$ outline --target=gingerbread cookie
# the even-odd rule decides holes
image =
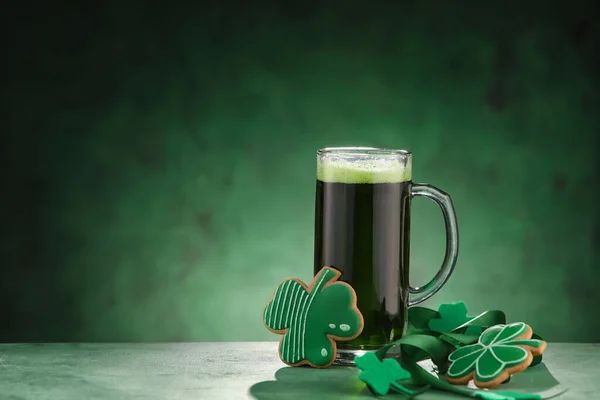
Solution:
[[[512,375],[524,371],[532,362],[533,356],[542,354],[546,347],[546,342],[542,340],[531,339],[533,331],[527,324],[520,322],[504,325],[496,325],[484,330],[477,343],[459,348],[449,355],[449,360],[451,364],[447,372],[447,380],[454,384],[466,384],[472,379],[478,388],[492,388],[502,383]]]
[[[355,291],[348,283],[337,281],[342,273],[330,267],[323,267],[309,285],[295,278],[284,280],[276,289],[272,299],[264,309],[263,320],[266,327],[272,332],[283,335],[279,345],[279,356],[284,363],[291,366],[307,365],[317,368],[329,367],[335,360],[337,352],[336,341],[349,341],[359,336],[363,328],[363,317],[357,307]]]

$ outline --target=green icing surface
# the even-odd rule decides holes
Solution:
[[[345,284],[337,282],[331,283],[336,277],[336,272],[329,268],[323,268],[315,278],[315,283],[309,293],[298,281],[290,279],[281,283],[276,290],[272,301],[270,301],[264,311],[263,317],[266,325],[269,329],[278,333],[286,330],[279,346],[280,356],[285,363],[291,365],[306,361],[315,366],[324,366],[330,364],[335,356],[333,346],[327,335],[331,335],[340,338],[352,338],[361,331],[361,318],[352,307],[353,294],[351,289]]]
[[[351,183],[394,183],[410,181],[412,177],[412,170],[410,161],[406,164],[397,159],[367,159],[354,162],[341,158],[334,159],[325,157],[319,160],[317,164],[317,179],[324,182]]]
[[[530,351],[520,346],[528,346],[536,349],[542,346],[543,341],[535,339],[522,338],[529,328],[525,323],[519,322],[508,325],[496,325],[487,329],[481,336],[477,343],[459,348],[448,357],[451,364],[447,374],[451,378],[458,379],[466,377],[473,373],[475,384],[492,381],[499,377],[505,369],[518,365],[526,361]]]

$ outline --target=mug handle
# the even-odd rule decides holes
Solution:
[[[444,219],[446,232],[446,250],[444,259],[441,267],[433,279],[423,286],[415,288],[409,285],[409,296],[408,305],[411,306],[422,302],[432,296],[443,287],[454,270],[458,256],[459,242],[457,220],[453,203],[451,197],[443,191],[431,185],[425,184],[412,184],[411,197],[423,196],[432,200],[438,204],[442,211]]]

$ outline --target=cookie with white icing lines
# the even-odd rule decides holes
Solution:
[[[496,325],[484,330],[477,343],[459,348],[449,355],[450,366],[447,372],[446,377],[449,382],[455,384],[468,384],[472,379],[478,388],[491,388],[499,385],[513,375],[523,371],[531,365],[534,356],[540,355],[545,351],[547,344],[544,340],[532,339],[533,330],[527,324],[520,322],[504,325]]]
[[[308,365],[315,368],[326,368],[334,363],[337,352],[336,341],[349,341],[359,336],[363,328],[363,317],[357,307],[356,291],[347,283],[338,281],[342,273],[331,267],[323,267],[308,286],[300,280],[293,278],[287,279],[278,285],[271,300],[267,304],[263,312],[263,323],[272,332],[282,335],[279,346],[279,356],[284,363],[290,366]]]

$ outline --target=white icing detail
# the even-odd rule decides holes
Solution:
[[[271,313],[269,317],[270,324],[268,325],[273,326],[273,319],[274,315],[276,315],[279,304],[278,300],[279,300],[281,293],[281,287],[278,287],[276,294],[273,300],[273,303],[271,303],[275,306],[271,308]]]
[[[331,323],[330,325],[329,323],[329,328],[334,329],[335,329],[336,325]]]
[[[293,301],[294,294],[296,289],[297,289],[297,285],[294,285],[291,289],[290,302],[291,306],[287,308],[287,310],[283,324],[284,326],[288,326],[291,311],[295,304]],[[295,280],[294,283],[296,283]],[[288,290],[289,292],[289,287]],[[287,292],[286,295],[287,297]]]
[[[511,362],[512,365],[520,364],[526,360],[528,356],[528,352],[522,347],[505,345],[504,343],[509,342],[515,338],[522,335],[527,329],[526,325],[522,323],[514,323],[509,325],[505,325],[502,329],[499,329],[495,336],[490,341],[487,345],[482,343],[481,336],[476,344],[472,345],[473,347],[480,346],[479,349],[458,358],[449,357],[450,361],[456,361],[471,356],[476,353],[479,353],[473,362],[467,366],[464,370],[457,372],[448,371],[448,376],[453,377],[462,377],[470,369],[475,365],[475,370],[476,376],[486,379],[493,378],[509,364],[505,362],[498,357],[494,351],[494,347],[518,348],[522,350],[522,357]],[[481,374],[480,367],[478,362],[488,350],[494,359],[501,364],[493,374]],[[510,326],[516,326],[520,324],[520,329],[516,332],[509,336],[496,342],[499,336]]]
[[[326,357],[328,353],[326,349],[324,348],[322,348],[321,351],[321,355],[324,357]]]
[[[298,347],[300,343],[300,340],[297,326],[299,317],[301,310],[300,311],[301,304],[301,300],[309,296],[305,291],[303,286],[299,285],[299,289],[298,295],[294,301],[297,305],[294,311],[294,318],[292,322],[291,327],[294,331],[293,342],[292,347],[293,345],[293,350],[292,355],[294,362],[298,361],[300,351],[299,351]]]
[[[294,320],[292,328],[295,333],[294,338],[294,359],[296,363],[301,360],[303,352],[302,343],[303,339],[301,336],[301,331],[300,326],[301,320],[304,310],[305,303],[309,296],[307,292],[304,290],[303,286],[300,294],[300,298],[298,301],[298,307],[296,311]]]
[[[310,298],[311,297],[307,294],[303,299],[300,309],[300,313],[298,317],[297,323],[298,335],[298,351],[299,349],[298,359],[303,359],[305,356],[305,330],[306,314],[306,310],[307,304]]]
[[[291,287],[292,280],[287,280],[283,286],[285,288],[281,289],[284,291],[282,303],[282,309],[279,315],[278,325],[277,325],[280,330],[282,326],[284,314],[284,309],[286,305],[286,301],[288,297],[290,285]]]
[[[350,325],[346,324],[342,324],[338,326],[340,327],[339,328],[343,331],[345,332],[350,331],[351,328]]]
[[[298,296],[303,288],[300,284],[296,284],[294,288],[291,303],[292,304],[291,311],[291,316],[289,314],[286,318],[286,326],[288,326],[288,321],[290,324],[288,329],[293,330],[294,334],[291,338],[289,334],[285,336],[286,340],[286,359],[290,360],[290,355],[292,363],[296,363],[296,340],[297,332],[293,328],[294,323],[297,318],[298,308],[299,307],[298,300]],[[291,321],[290,322],[289,317],[291,317]]]

